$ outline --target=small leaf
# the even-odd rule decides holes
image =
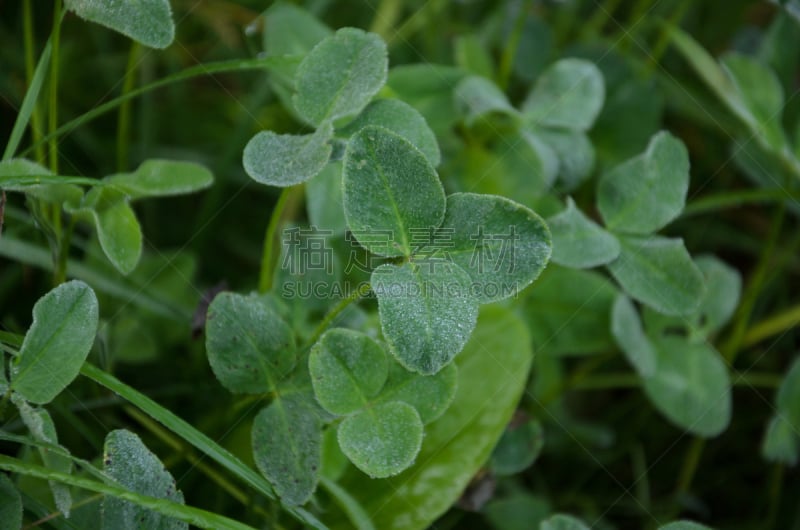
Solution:
[[[349,414],[363,407],[381,390],[388,376],[388,359],[381,346],[365,334],[347,329],[339,328],[327,331],[312,348],[309,359],[309,369],[316,398],[322,407],[333,414]]]
[[[731,385],[725,363],[715,350],[703,343],[690,343],[679,337],[667,336],[660,338],[655,344],[657,355],[656,370],[653,375],[644,379],[644,389],[651,402],[659,411],[678,427],[701,437],[713,437],[725,430],[730,422],[732,405]]]
[[[796,428],[785,416],[779,414],[772,417],[768,424],[766,433],[761,448],[761,453],[764,459],[769,461],[782,463],[792,466],[796,465],[800,448],[800,438],[797,433]]]
[[[494,450],[489,463],[492,471],[498,476],[507,476],[522,472],[533,464],[540,454],[544,444],[543,430],[540,422],[533,419],[527,419],[518,424],[513,420],[506,429]]]
[[[435,374],[450,362],[461,351],[475,326],[478,310],[477,300],[473,298],[469,276],[455,264],[438,261],[429,261],[421,263],[406,263],[400,266],[388,264],[376,268],[372,273],[371,284],[378,300],[380,318],[383,334],[395,358],[407,369],[426,375]]]
[[[216,377],[225,388],[234,393],[262,393],[275,390],[279,381],[291,372],[295,363],[294,339],[290,328],[279,315],[256,298],[225,292],[215,297],[208,310],[206,330],[206,346],[209,362]]]
[[[125,35],[149,47],[163,49],[170,45],[174,39],[175,29],[168,0],[138,0],[134,2],[109,2],[105,0],[66,0],[65,4],[66,8],[74,12],[80,17],[99,24]]]
[[[527,118],[542,125],[585,131],[590,129],[602,108],[605,96],[605,88],[602,74],[593,63],[582,59],[568,58],[558,61],[548,68],[540,77],[523,104],[522,111]]]
[[[6,530],[14,530],[22,528],[23,505],[21,497],[14,484],[5,473],[0,473],[0,527]]]
[[[300,505],[308,500],[316,488],[321,462],[321,450],[322,428],[318,417],[307,397],[300,394],[293,394],[283,397],[278,397],[255,417],[252,429],[252,443],[256,465],[261,472],[274,486],[276,491],[283,501],[291,505]]]
[[[577,518],[570,515],[562,514],[556,514],[541,522],[538,530],[589,530],[589,528],[584,522]]]
[[[356,467],[373,478],[385,478],[399,473],[412,465],[421,447],[424,427],[418,413],[412,406],[402,402],[388,402],[368,408],[352,416],[346,417],[339,427],[338,438],[341,449]]]
[[[37,404],[46,404],[56,397],[77,375],[94,342],[98,324],[98,301],[92,289],[81,281],[71,281],[60,285],[38,300],[33,309],[33,322],[26,335],[18,356],[11,368],[11,388],[28,401]]]
[[[558,173],[559,189],[566,191],[574,190],[590,176],[595,164],[595,151],[591,141],[585,133],[573,130],[538,128],[534,131],[555,154],[558,160]]]
[[[641,376],[646,377],[653,375],[656,371],[657,355],[654,347],[642,328],[638,313],[629,298],[620,293],[615,300],[612,312],[611,327],[613,335],[629,362]]]
[[[191,162],[156,159],[151,159],[143,162],[134,172],[117,174],[108,177],[104,180],[122,192],[131,199],[135,199],[147,197],[161,197],[187,194],[207,188],[213,183],[213,176],[209,170],[202,165]]]
[[[280,1],[273,4],[263,15],[265,21],[263,35],[264,50],[271,55],[304,55],[321,41],[332,34],[331,30],[305,9],[285,2]]]
[[[692,521],[681,520],[681,521],[672,522],[662,526],[660,526],[658,530],[713,530],[709,527]]]
[[[386,45],[379,36],[354,28],[342,28],[332,36],[327,38],[314,47],[301,63],[296,74],[297,93],[294,99],[295,106],[299,113],[313,125],[319,125],[325,121],[333,121],[338,118],[356,115],[365,107],[386,81],[388,64]]]
[[[456,123],[459,117],[455,105],[453,95],[454,89],[457,84],[465,75],[464,71],[457,67],[424,63],[416,63],[397,66],[391,69],[388,80],[389,87],[395,95],[415,108],[424,116],[433,131],[438,135],[449,132],[452,125]]]
[[[465,123],[469,126],[474,125],[480,121],[489,118],[491,114],[498,114],[512,116],[516,116],[517,112],[511,105],[503,91],[491,81],[481,76],[471,75],[460,81],[455,89],[454,96],[457,107],[464,118]]]
[[[452,246],[444,253],[468,273],[479,301],[485,303],[513,296],[536,279],[549,260],[552,248],[550,231],[544,221],[533,211],[511,200],[497,196],[468,193],[457,193],[447,197],[447,209],[442,228],[452,233]]]
[[[689,315],[697,309],[705,293],[705,288],[702,273],[692,261],[684,246],[682,239],[671,239],[659,237],[644,238],[629,236],[621,236],[619,240],[621,244],[621,255],[608,265],[610,272],[630,296],[660,312],[669,315]]]
[[[333,134],[331,124],[321,126],[313,134],[301,135],[279,134],[269,131],[263,131],[255,135],[244,148],[243,165],[248,175],[261,184],[286,187],[301,183],[315,176],[323,169],[330,159],[332,148],[329,142]]]
[[[548,219],[547,223],[551,231],[553,243],[552,261],[561,265],[574,268],[590,268],[605,264],[617,258],[620,252],[620,245],[616,238],[582,213],[575,205],[572,199],[568,197],[566,209],[557,215]]]
[[[353,135],[348,144],[344,161],[344,209],[349,228],[361,245],[376,254],[384,256],[411,255],[413,250],[412,241],[414,231],[439,227],[444,216],[445,206],[444,191],[435,171],[423,154],[406,139],[382,127],[368,126]]]
[[[645,153],[631,159],[614,168],[603,175],[598,185],[598,207],[607,227],[613,231],[640,234],[648,234],[658,230],[677,217],[683,209],[689,184],[689,164],[688,153],[682,142],[666,132],[661,132],[652,137]]]
[[[422,375],[411,372],[398,363],[392,362],[389,371],[389,376],[385,386],[376,401],[381,402],[400,401],[413,406],[418,412],[423,423],[427,425],[440,417],[451,404],[457,389],[458,371],[455,364],[451,363],[434,375]]]
[[[145,446],[137,435],[124,429],[113,430],[107,435],[104,446],[104,471],[121,485],[136,493],[184,504],[183,492],[177,489],[175,480],[155,455]],[[147,509],[131,502],[111,496],[103,497],[101,529],[106,530],[138,530],[144,528],[155,530],[167,530],[188,529],[188,524]]]
[[[398,99],[379,99],[371,102],[352,122],[338,132],[344,136],[351,136],[366,126],[374,125],[383,127],[406,139],[423,153],[433,167],[437,166],[440,162],[441,157],[439,147],[435,136],[422,115],[412,107]]]

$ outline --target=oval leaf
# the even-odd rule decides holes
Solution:
[[[293,394],[282,397],[278,397],[267,407],[258,413],[254,420],[252,430],[252,444],[257,467],[274,486],[276,491],[283,501],[291,505],[305,504],[315,490],[318,481],[321,458],[322,427],[312,404],[308,402],[309,398],[300,394]]]
[[[683,143],[667,132],[660,132],[652,137],[645,153],[626,161],[603,175],[599,182],[598,193],[598,207],[607,227],[613,231],[639,234],[648,234],[658,230],[677,217],[684,208],[689,182],[689,162],[688,153]]]
[[[380,318],[383,333],[393,355],[407,369],[423,374],[435,374],[450,362],[461,351],[475,325],[478,311],[478,303],[472,295],[469,276],[455,264],[438,261],[428,261],[421,263],[406,263],[401,266],[387,264],[374,269],[371,279],[371,284],[378,300]]]
[[[175,28],[172,18],[170,5],[168,0],[138,0],[134,2],[110,2],[103,0],[65,0],[65,6],[82,18],[97,23],[131,38],[149,47],[163,49],[172,43],[175,33]]]
[[[373,478],[383,478],[395,475],[412,465],[420,449],[423,435],[423,424],[416,409],[404,402],[390,402],[374,406],[346,418],[339,427],[338,438],[341,449],[356,467]]]
[[[498,196],[467,193],[457,193],[447,197],[447,211],[441,228],[452,235],[452,245],[444,253],[468,273],[474,285],[474,291],[481,303],[491,302],[512,296],[535,280],[548,262],[552,248],[550,231],[544,221],[531,210],[511,200]]]
[[[123,429],[110,432],[106,438],[104,446],[104,471],[121,485],[136,493],[184,504],[183,493],[177,489],[175,480],[159,460],[142,442],[136,434]],[[131,502],[108,495],[103,498],[101,529],[106,530],[136,530],[144,528],[156,530],[169,530],[188,529],[188,524],[147,509]]]
[[[213,176],[209,170],[203,166],[192,162],[152,159],[143,162],[134,172],[118,174],[107,177],[105,181],[132,199],[148,197],[160,197],[187,194],[207,188],[213,183]]]
[[[386,45],[378,35],[365,32],[356,28],[342,28],[315,46],[299,65],[296,75],[297,94],[294,99],[295,106],[300,115],[314,125],[359,113],[384,84],[387,76],[388,62]]]
[[[491,470],[498,476],[507,476],[522,472],[534,463],[540,454],[544,444],[543,430],[540,421],[529,418],[520,422],[513,420],[506,429],[493,451],[490,461]]]
[[[450,405],[456,393],[458,376],[457,369],[452,363],[433,375],[422,375],[411,372],[398,363],[392,362],[389,371],[389,376],[385,386],[377,398],[377,402],[401,401],[413,406],[418,412],[423,423],[428,424],[440,417]]]
[[[332,127],[328,124],[311,134],[301,135],[277,134],[270,131],[263,131],[257,134],[249,141],[244,150],[243,163],[245,170],[250,177],[262,184],[283,187],[288,187],[305,181],[320,173],[330,159],[332,148],[329,142],[332,136]]]
[[[502,90],[490,80],[476,75],[471,75],[460,81],[455,89],[454,96],[457,107],[464,118],[465,122],[469,127],[484,119],[489,118],[491,114],[503,114],[516,116],[517,112],[511,105]]]
[[[344,161],[344,209],[348,225],[359,243],[373,253],[384,256],[411,255],[414,249],[414,235],[420,231],[424,232],[441,224],[445,210],[445,198],[444,191],[435,171],[421,151],[404,138],[381,127],[370,126],[363,128],[349,140]]]
[[[547,223],[551,231],[553,243],[552,261],[561,265],[574,268],[590,268],[605,264],[616,259],[620,252],[620,245],[616,238],[582,213],[575,205],[573,200],[568,197],[566,209],[557,215],[548,219]]]
[[[538,530],[589,530],[589,528],[584,522],[577,518],[570,515],[562,514],[556,514],[541,522]]]
[[[87,213],[93,218],[102,250],[112,264],[123,274],[129,274],[135,269],[141,257],[143,236],[137,217],[127,200],[111,189],[100,189],[91,191],[87,197],[90,201],[91,206],[76,211]],[[97,200],[91,201],[92,195],[97,195]]]
[[[94,342],[98,325],[98,303],[95,294],[89,286],[80,281],[70,281],[57,287],[36,302],[33,311],[33,322],[26,335],[18,356],[11,368],[11,388],[28,401],[37,404],[45,404],[53,399],[76,377]]]
[[[705,287],[702,274],[692,260],[684,246],[682,239],[671,239],[658,237],[646,238],[623,236],[619,238],[621,245],[621,255],[608,265],[609,271],[631,297],[667,315],[683,315],[690,314],[697,309],[705,293]]]
[[[642,327],[641,321],[635,307],[628,297],[623,294],[619,294],[614,303],[612,311],[611,325],[612,333],[622,351],[630,363],[642,377],[653,375],[656,369],[657,355],[654,347],[645,333]]]
[[[216,377],[225,388],[234,393],[261,393],[275,390],[279,381],[292,371],[295,362],[294,339],[290,328],[276,312],[256,298],[230,293],[222,293],[215,297],[208,310],[206,329],[206,346],[209,362]]]
[[[380,391],[386,381],[388,373],[388,359],[381,346],[368,336],[359,332],[340,328],[327,331],[312,348],[309,359],[309,369],[316,398],[322,407],[334,414],[349,414],[367,405],[370,399]]]

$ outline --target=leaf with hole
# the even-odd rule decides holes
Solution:
[[[415,408],[406,403],[395,401],[372,406],[344,419],[339,427],[338,438],[341,449],[356,467],[373,478],[383,478],[395,475],[412,465],[420,449],[423,436],[423,424]]]
[[[281,380],[287,376],[295,366],[295,346],[292,331],[279,315],[256,298],[225,292],[215,297],[208,309],[206,328],[206,348],[210,365],[216,377],[223,386],[233,393],[263,393],[275,390]]]
[[[452,244],[444,253],[469,274],[479,301],[486,303],[513,296],[535,280],[549,261],[552,247],[550,231],[544,221],[533,211],[509,199],[497,196],[468,193],[457,193],[447,197],[447,209],[442,228],[452,233]]]
[[[333,133],[331,124],[322,126],[313,133],[304,135],[278,134],[271,131],[263,131],[255,135],[245,146],[243,157],[243,165],[248,175],[261,184],[283,187],[293,186],[310,179],[322,171],[329,160],[332,152],[331,140]]]
[[[343,184],[345,216],[349,227],[360,244],[375,254],[383,256],[410,256],[414,250],[413,243],[415,231],[438,227],[441,223],[445,213],[445,198],[444,191],[435,171],[421,151],[407,140],[385,128],[369,126],[362,129],[350,138],[345,155]]]
[[[572,199],[568,197],[566,208],[560,213],[548,219],[547,223],[551,231],[553,248],[551,260],[558,264],[574,268],[590,268],[608,263],[617,258],[620,252],[620,245],[615,236],[604,229],[577,209]]]
[[[95,294],[89,286],[80,281],[71,281],[60,285],[38,300],[33,309],[33,322],[26,335],[18,356],[11,366],[10,387],[28,401],[37,404],[45,404],[53,400],[76,377],[94,342],[98,324],[98,303]]]
[[[308,363],[315,395],[321,406],[333,414],[348,414],[354,412],[367,405],[371,399],[377,395],[386,381],[388,374],[388,359],[382,347],[371,338],[363,333],[342,328],[336,328],[326,332],[312,348]]]
[[[296,73],[296,94],[293,101],[299,114],[310,123],[317,126],[326,121],[333,121],[339,118],[356,115],[364,108],[385,83],[387,75],[388,62],[386,45],[379,36],[354,28],[342,28],[315,46],[301,62]]]
[[[65,7],[84,19],[104,26],[120,33],[149,47],[163,49],[170,45],[174,39],[175,31],[169,0],[138,0],[134,2],[110,2],[103,0],[65,0]]]

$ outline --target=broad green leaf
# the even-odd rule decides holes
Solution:
[[[0,161],[0,189],[23,192],[39,199],[60,204],[66,202],[80,202],[84,192],[75,184],[86,185],[103,185],[101,180],[78,177],[66,177],[54,175],[42,165],[26,159],[19,158]]]
[[[651,402],[665,417],[678,427],[701,437],[714,437],[726,429],[731,419],[732,407],[731,384],[726,366],[720,355],[711,347],[702,343],[691,343],[679,337],[665,336],[658,339],[655,343],[657,355],[656,372],[651,376],[644,378],[644,389]]]
[[[23,506],[21,497],[14,484],[5,473],[0,473],[0,527],[3,530],[16,530],[22,527]]]
[[[423,115],[433,131],[438,135],[447,133],[459,118],[454,101],[453,94],[455,86],[467,74],[462,70],[453,66],[422,63],[395,66],[389,73],[388,86],[392,93],[415,108]]]
[[[468,273],[473,283],[473,290],[481,304],[513,296],[535,280],[547,264],[552,250],[550,231],[544,221],[533,211],[511,200],[502,197],[469,193],[457,193],[447,197],[447,210],[442,227],[452,233],[452,247],[445,250],[445,254]]]
[[[622,351],[629,362],[642,377],[648,377],[654,374],[656,370],[657,354],[653,345],[644,331],[636,309],[628,297],[620,293],[615,300],[612,312],[611,325],[612,333]]]
[[[283,187],[288,187],[306,181],[321,172],[329,160],[332,150],[329,140],[333,137],[332,126],[328,124],[322,126],[312,134],[302,135],[279,134],[269,131],[263,131],[255,135],[245,146],[243,157],[244,169],[250,177],[262,184]]]
[[[522,491],[513,493],[507,497],[491,499],[482,510],[494,529],[499,530],[525,530],[538,529],[540,523],[553,512],[549,503],[544,497],[535,496]]]
[[[310,51],[315,45],[332,34],[331,30],[305,9],[282,1],[273,4],[263,15],[265,21],[263,35],[264,50],[271,55],[303,55]]]
[[[33,309],[33,322],[26,335],[18,356],[11,367],[11,388],[28,401],[37,404],[46,404],[58,395],[76,377],[94,342],[98,324],[98,304],[96,296],[90,287],[81,281],[71,281],[60,285],[38,300]]]
[[[620,252],[620,245],[615,236],[608,232],[577,209],[572,199],[568,197],[566,209],[557,215],[549,218],[547,222],[551,232],[553,248],[551,259],[554,263],[573,268],[590,268],[605,264],[617,258]]]
[[[475,325],[478,312],[478,303],[473,294],[469,276],[457,265],[439,260],[429,260],[418,263],[406,263],[400,266],[389,264],[379,266],[372,273],[371,284],[378,300],[380,319],[384,336],[394,357],[407,369],[425,375],[435,374],[452,361],[465,345]]]
[[[422,447],[414,465],[403,473],[385,480],[370,480],[358,473],[347,473],[341,483],[361,504],[367,513],[372,514],[375,527],[384,530],[421,530],[428,527],[457,500],[477,472],[485,463],[512,416],[527,381],[532,355],[529,336],[524,322],[507,309],[496,306],[485,306],[482,310],[478,325],[463,353],[456,358],[458,369],[458,390],[453,403],[441,417],[427,427]],[[351,528],[350,522],[330,521],[333,529]]]
[[[377,398],[377,402],[401,401],[413,406],[417,411],[423,423],[427,425],[440,417],[451,404],[457,389],[458,374],[455,364],[451,363],[434,375],[422,375],[411,372],[398,363],[392,361],[389,371],[389,376],[385,386]]]
[[[777,414],[771,418],[768,424],[766,433],[761,446],[761,454],[763,458],[769,461],[783,463],[792,466],[796,465],[800,448],[800,440],[796,428],[787,417]]]
[[[367,126],[351,137],[345,154],[343,186],[344,194],[344,210],[348,225],[355,238],[366,248],[377,255],[388,256],[412,255],[413,250],[413,237],[416,231],[425,231],[439,226],[444,216],[445,206],[444,191],[435,171],[421,151],[404,138],[381,127]]]
[[[342,175],[343,167],[342,162],[331,162],[318,174],[305,183],[306,206],[309,223],[321,230],[330,230],[335,235],[345,234],[347,227],[343,207]]]
[[[454,96],[457,107],[467,125],[471,126],[483,120],[487,119],[493,114],[516,116],[517,112],[511,105],[503,91],[491,81],[481,76],[471,75],[461,80],[455,88]]]
[[[683,520],[679,521],[675,521],[659,527],[659,530],[711,530],[711,527],[706,526],[692,521]]]
[[[290,505],[300,505],[308,500],[316,488],[321,462],[322,427],[312,404],[306,400],[313,399],[300,394],[292,394],[284,397],[278,397],[255,417],[252,429],[252,446],[257,467],[274,486],[276,491],[283,501]]]
[[[162,49],[168,47],[173,41],[175,34],[175,26],[173,22],[169,0],[138,0],[134,2],[124,2],[118,1],[110,2],[103,0],[65,0],[65,7],[74,12],[80,17],[118,32],[149,47]]]
[[[688,153],[682,142],[667,132],[660,132],[651,138],[648,148],[644,153],[625,162],[605,173],[599,181],[598,190],[598,207],[607,227],[613,231],[638,234],[648,234],[658,230],[677,217],[684,208],[689,182],[689,162]]]
[[[357,468],[373,478],[384,478],[398,474],[412,465],[421,447],[424,429],[423,424],[415,408],[406,403],[395,401],[372,406],[344,419],[338,429],[338,441],[343,452]]]
[[[319,125],[326,121],[333,121],[339,118],[358,114],[386,82],[388,62],[386,45],[378,35],[370,33],[354,28],[342,28],[332,36],[327,38],[314,47],[301,63],[296,72],[296,94],[294,100],[295,107],[300,114],[313,125]]]
[[[546,351],[553,354],[576,355],[597,353],[612,350],[614,345],[609,326],[611,308],[617,292],[612,282],[604,276],[596,272],[584,270],[569,269],[557,266],[550,266],[537,282],[536,287],[530,290],[525,299],[525,312],[527,316],[536,351]]]
[[[209,170],[200,164],[191,162],[156,159],[151,159],[143,162],[133,173],[116,174],[108,177],[104,180],[122,192],[131,199],[150,197],[160,197],[187,194],[207,188],[213,183],[213,176]]]
[[[396,99],[378,99],[373,101],[351,122],[339,131],[340,135],[351,136],[366,126],[372,125],[384,127],[409,141],[423,153],[433,167],[440,163],[441,157],[439,147],[435,136],[422,115],[415,109],[403,101]]]
[[[543,125],[585,131],[590,129],[602,108],[605,96],[605,88],[602,74],[594,64],[583,59],[567,58],[558,61],[544,71],[527,97],[522,107],[522,111],[528,119]]]
[[[674,239],[658,237],[645,238],[633,236],[621,236],[619,240],[621,244],[621,255],[608,265],[611,274],[631,297],[666,315],[687,315],[696,311],[705,294],[705,288],[703,275],[691,259],[681,239]]]
[[[137,435],[124,429],[113,430],[107,435],[104,446],[104,472],[121,485],[136,493],[184,504],[183,493],[177,489],[175,480],[155,455],[145,446]],[[137,530],[141,529],[164,530],[189,529],[187,523],[171,518],[128,501],[111,496],[105,496],[103,500],[101,529],[106,530]]]
[[[225,292],[215,297],[208,309],[206,328],[206,346],[209,362],[216,377],[225,388],[234,393],[262,393],[275,390],[280,380],[290,373],[295,364],[295,346],[292,331],[279,315],[256,298]]]
[[[556,514],[541,522],[539,526],[539,530],[589,530],[589,528],[584,522],[577,518],[570,515],[562,514]]]
[[[506,429],[492,453],[489,465],[496,476],[507,476],[522,472],[534,463],[540,454],[544,444],[544,438],[541,423],[537,420],[529,418],[519,422],[513,420]]]
[[[326,332],[313,347],[310,354],[308,364],[315,395],[321,406],[329,412],[342,415],[354,412],[367,405],[372,398],[380,391],[387,379],[389,366],[387,357],[381,346],[368,336],[359,332],[337,327]]]
[[[558,188],[566,191],[570,191],[576,188],[590,176],[595,164],[595,151],[591,142],[586,134],[578,131],[561,129],[537,128],[534,132],[556,155],[558,162]]]

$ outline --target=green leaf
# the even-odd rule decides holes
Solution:
[[[316,488],[321,462],[322,427],[313,406],[304,395],[298,394],[279,396],[267,407],[258,413],[254,420],[252,430],[252,444],[257,467],[274,486],[276,491],[283,501],[290,505],[300,505],[308,500]]]
[[[75,184],[84,185],[103,185],[101,180],[79,177],[66,177],[52,174],[47,168],[30,160],[18,158],[0,161],[0,188],[9,191],[17,191],[26,193],[32,196],[46,201],[60,204],[66,202],[80,202],[84,192]]]
[[[322,407],[333,414],[349,414],[367,405],[372,398],[380,391],[387,379],[389,366],[387,357],[381,346],[368,336],[359,332],[342,328],[328,330],[312,348],[309,359],[309,369],[316,398]]]
[[[584,522],[577,518],[570,515],[562,514],[556,514],[541,522],[538,530],[589,530],[589,528]]]
[[[170,45],[174,39],[175,29],[168,0],[138,0],[134,2],[109,2],[102,0],[65,0],[65,7],[74,12],[80,17],[99,24],[118,32],[149,47],[163,49]]]
[[[310,224],[322,230],[331,230],[335,236],[345,234],[347,227],[343,207],[342,173],[344,165],[340,162],[331,162],[317,175],[309,180],[305,185],[306,205],[307,213]]]
[[[318,43],[332,34],[331,30],[305,9],[285,2],[280,1],[273,4],[263,15],[265,21],[263,35],[264,50],[271,55],[305,55]]]
[[[259,183],[282,187],[288,187],[305,181],[320,173],[330,159],[332,147],[329,141],[332,137],[333,131],[330,123],[322,126],[313,133],[304,135],[277,134],[271,131],[262,131],[255,135],[245,146],[243,157],[243,165],[248,175]]]
[[[705,287],[702,273],[692,261],[681,239],[673,239],[658,237],[645,238],[632,236],[621,236],[619,240],[621,244],[621,255],[608,265],[610,272],[630,296],[660,312],[669,315],[689,315],[697,309],[705,294]]]
[[[535,280],[548,262],[552,249],[550,232],[544,221],[533,211],[513,201],[502,197],[469,193],[457,193],[447,197],[447,209],[442,229],[452,231],[452,245],[445,254],[469,274],[479,301],[485,303],[513,296]]]
[[[628,297],[620,293],[615,300],[612,312],[611,325],[612,333],[617,343],[629,362],[642,377],[647,377],[652,375],[656,372],[657,354],[653,345],[644,331],[636,309]]]
[[[664,525],[659,527],[659,530],[711,530],[711,528],[707,526],[695,522],[684,520],[673,522]]]
[[[14,484],[6,474],[0,474],[0,526],[5,530],[14,530],[22,528],[23,505],[21,497]]]
[[[296,75],[296,85],[297,93],[294,99],[295,106],[300,115],[314,125],[344,117],[358,114],[386,82],[388,62],[386,45],[379,36],[354,28],[342,28],[315,46],[298,67]]]
[[[415,408],[406,403],[396,401],[372,406],[354,415],[346,417],[339,427],[338,438],[341,449],[356,467],[373,478],[384,478],[398,474],[412,465],[421,447],[424,426]]]
[[[117,174],[108,177],[104,180],[131,199],[136,199],[148,197],[160,197],[180,195],[195,192],[209,187],[213,182],[213,176],[209,170],[200,164],[191,162],[156,159],[151,159],[143,162],[134,172]]]
[[[225,388],[234,393],[262,393],[276,390],[278,382],[291,372],[295,364],[295,346],[292,331],[279,315],[256,298],[225,292],[215,297],[209,307],[206,328],[206,346],[209,362],[216,377]]]
[[[122,429],[112,431],[107,435],[104,446],[104,471],[121,485],[127,489],[140,494],[184,504],[183,494],[177,489],[175,480],[159,460],[142,442],[135,433]],[[128,501],[111,496],[105,496],[103,500],[101,528],[105,530],[137,530],[143,528],[158,530],[188,529],[187,523],[171,518]]]
[[[11,388],[28,401],[37,404],[49,403],[76,377],[94,342],[98,324],[98,304],[96,296],[89,286],[79,281],[71,281],[60,285],[38,300],[33,309],[33,322],[26,335],[18,356],[11,367]]]
[[[549,218],[547,222],[551,232],[553,244],[552,261],[561,265],[574,268],[590,268],[605,264],[617,258],[620,252],[620,245],[616,238],[582,213],[575,205],[572,199],[568,197],[566,209],[557,215]]]
[[[779,388],[776,403],[777,408],[779,413],[783,415],[800,431],[800,357],[793,362]]]
[[[531,495],[523,491],[515,492],[506,497],[496,497],[488,502],[482,510],[488,520],[496,530],[525,530],[538,529],[540,523],[552,513],[552,509],[545,497]]]
[[[656,371],[652,376],[644,378],[644,389],[651,402],[665,417],[678,427],[701,437],[713,437],[725,430],[730,422],[732,405],[731,385],[726,366],[720,355],[711,347],[703,343],[691,343],[679,337],[667,336],[659,338],[655,344],[657,354]]]
[[[384,256],[412,255],[413,250],[412,241],[415,231],[439,227],[444,216],[445,206],[444,191],[435,171],[423,154],[406,139],[381,127],[369,126],[362,129],[350,139],[345,153],[343,186],[345,214],[349,228],[361,245],[376,254]]]
[[[647,149],[644,153],[625,162],[605,173],[599,181],[598,190],[598,207],[607,227],[613,231],[638,234],[648,234],[658,230],[677,217],[683,209],[689,185],[689,162],[688,153],[682,142],[667,132],[660,132],[652,137]]]
[[[345,489],[340,487],[337,483],[324,477],[320,477],[320,484],[337,503],[348,516],[353,525],[355,530],[375,530],[370,517],[361,506]]]
[[[455,88],[454,96],[457,107],[467,126],[472,126],[481,121],[487,119],[493,114],[507,115],[515,118],[517,112],[511,105],[503,91],[491,81],[481,76],[471,75],[461,80]]]
[[[456,361],[458,368],[458,389],[454,402],[442,416],[427,427],[422,447],[414,465],[403,473],[385,480],[371,480],[358,473],[350,473],[340,482],[373,517],[374,527],[384,530],[421,530],[428,527],[457,500],[477,472],[485,463],[512,416],[527,380],[532,358],[531,342],[524,322],[507,309],[495,306],[485,306],[471,339]],[[352,528],[349,522],[331,524],[332,528]]]
[[[435,136],[422,115],[415,109],[403,101],[396,99],[378,99],[373,101],[351,122],[339,131],[341,135],[350,137],[364,127],[371,125],[384,127],[409,141],[423,153],[433,167],[440,163],[441,157],[439,147]]]
[[[558,172],[559,188],[568,191],[574,190],[590,176],[595,164],[595,151],[591,141],[585,133],[572,130],[541,128],[537,128],[532,132],[540,138],[555,154],[558,160]]]
[[[448,133],[459,118],[454,101],[453,95],[455,86],[465,75],[464,71],[456,67],[426,63],[418,63],[398,66],[391,69],[388,80],[388,86],[395,95],[415,108],[423,115],[434,132],[438,135]]]
[[[766,433],[761,446],[761,453],[764,459],[774,462],[778,462],[793,466],[797,464],[800,447],[800,438],[797,433],[796,426],[785,416],[779,414],[772,417],[768,424]]]
[[[493,60],[486,45],[477,34],[465,34],[456,36],[454,42],[454,47],[455,63],[465,70],[487,79],[494,78],[494,73]]]
[[[512,421],[506,429],[493,451],[490,461],[490,467],[496,476],[507,476],[522,472],[534,463],[540,454],[544,444],[543,430],[540,422],[534,419],[527,419],[520,422]]]
[[[389,345],[390,351],[405,368],[426,375],[435,374],[450,362],[461,351],[474,328],[478,312],[478,304],[472,293],[469,276],[455,264],[432,260],[420,263],[406,263],[400,266],[389,264],[379,266],[372,273],[371,284],[378,300],[380,319],[384,337]]]
[[[609,326],[611,307],[618,292],[611,281],[597,272],[564,268],[550,265],[537,282],[535,289],[531,289],[525,300],[525,311],[536,350],[555,354],[570,355],[592,354],[612,350],[614,345]]]
[[[422,375],[411,372],[398,363],[392,361],[389,371],[389,376],[386,384],[375,401],[380,403],[394,401],[400,401],[415,407],[424,425],[436,420],[447,410],[455,396],[458,379],[458,371],[455,364],[451,363],[434,375]]]
[[[560,60],[549,67],[539,78],[523,104],[522,111],[527,118],[542,125],[585,131],[590,129],[602,108],[605,96],[605,88],[602,74],[594,64],[582,59],[568,58]]]

